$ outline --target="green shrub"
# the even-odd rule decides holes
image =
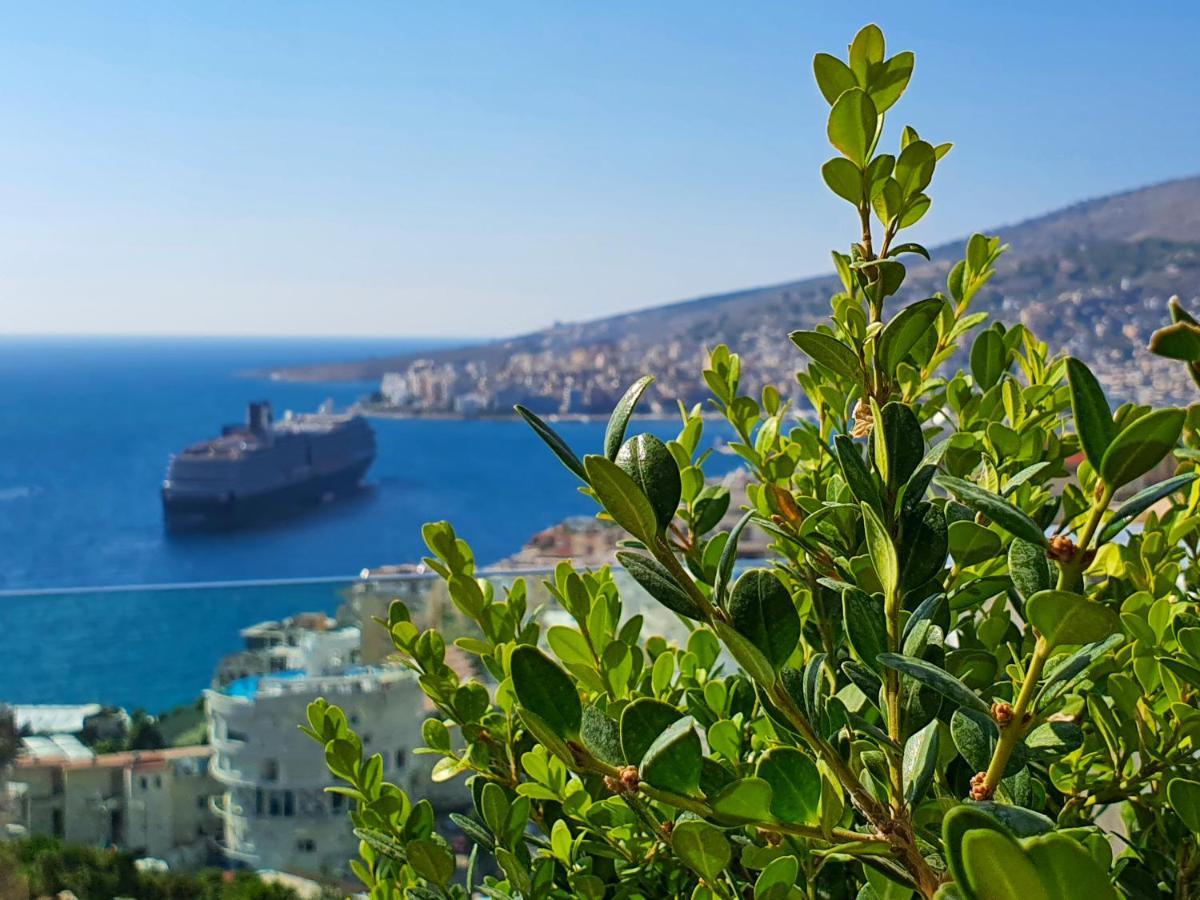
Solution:
[[[37,837],[17,842],[0,842],[0,899],[5,900],[26,900],[30,897],[53,896],[68,890],[82,900],[108,900],[115,897],[127,897],[136,900],[296,900],[296,893],[282,885],[268,884],[251,872],[230,873],[211,869],[193,873],[142,872],[137,869],[134,855],[117,850],[66,844],[56,839]]]
[[[393,604],[386,627],[440,716],[424,724],[425,751],[436,755],[435,780],[469,775],[474,814],[455,819],[474,844],[466,888],[497,897],[1012,898],[1192,897],[1199,866],[1200,629],[1196,561],[1200,498],[1184,410],[1111,405],[1085,364],[1053,354],[1022,326],[987,325],[969,307],[1005,249],[998,238],[975,234],[948,273],[945,293],[899,305],[907,258],[929,254],[901,236],[929,210],[928,185],[951,144],[928,141],[906,126],[894,155],[880,151],[884,119],[909,84],[913,54],[887,56],[880,29],[868,25],[852,41],[847,62],[823,53],[815,58],[816,82],[830,106],[827,135],[839,154],[821,168],[825,183],[856,210],[858,241],[832,257],[842,283],[828,323],[790,335],[808,363],[796,378],[815,415],[803,419],[773,386],[756,398],[739,393],[739,356],[719,345],[702,374],[753,478],[746,512],[732,532],[714,532],[729,505],[729,492],[704,483],[701,408],[681,409],[682,430],[673,442],[625,432],[648,379],[637,382],[615,410],[602,449],[581,458],[531,412],[518,410],[628,537],[619,559],[633,579],[688,626],[681,646],[642,633],[642,616],[627,616],[611,573],[560,566],[547,587],[575,624],[543,629],[519,579],[502,597],[476,575],[471,551],[446,522],[425,527],[431,565],[479,634],[454,643],[477,659],[497,686],[462,680],[446,663],[442,635],[416,627],[404,605]],[[368,758],[340,710],[321,701],[309,710],[309,729],[350,798],[363,853],[353,865],[374,898],[464,896],[448,845],[434,833],[434,811],[383,780],[380,756]],[[773,540],[770,565],[733,576],[742,528],[764,529]],[[1181,313],[1155,349],[1197,365],[1200,330]],[[969,371],[943,372],[956,347],[970,345]]]

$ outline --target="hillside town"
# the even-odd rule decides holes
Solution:
[[[774,385],[804,411],[807,402],[795,387],[794,374],[806,361],[785,334],[829,320],[830,296],[840,289],[836,278],[826,276],[659,306],[597,320],[561,323],[523,336],[393,358],[384,357],[271,370],[272,377],[283,380],[373,380],[380,385],[371,405],[376,412],[398,415],[508,415],[517,402],[542,415],[606,415],[627,385],[647,372],[656,376],[657,386],[643,401],[646,413],[671,411],[677,398],[690,405],[708,397],[701,374],[708,350],[722,342],[742,356],[742,391],[755,397],[765,383]],[[1200,202],[1200,178],[1190,178],[1076,205],[996,232],[1012,246],[998,262],[996,275],[976,297],[971,308],[1007,322],[1019,322],[1051,346],[1086,361],[1113,400],[1184,405],[1192,400],[1191,385],[1178,368],[1145,350],[1150,334],[1168,319],[1167,301],[1176,294],[1185,310],[1200,307],[1200,226],[1189,213],[1177,222],[1180,204]],[[963,251],[960,242],[931,249],[931,260],[911,263],[897,304],[946,291],[946,276]],[[959,368],[967,363],[968,343],[948,365]]]

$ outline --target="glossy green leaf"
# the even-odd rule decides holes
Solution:
[[[843,620],[848,640],[857,658],[876,672],[881,674],[883,666],[877,661],[880,654],[887,652],[887,633],[883,602],[856,588],[847,588],[843,593]]]
[[[1176,322],[1154,331],[1149,344],[1149,350],[1159,356],[1166,358],[1193,363],[1200,361],[1200,326],[1187,322]]]
[[[796,824],[816,824],[820,819],[821,777],[813,761],[801,751],[793,747],[777,746],[769,750],[759,759],[756,769],[756,776],[769,784],[772,790],[771,803],[771,812],[779,821]]]
[[[853,660],[847,660],[842,663],[840,668],[869,701],[874,702],[873,698],[877,697],[882,684],[881,678],[875,671],[863,663]]]
[[[928,186],[933,176],[936,160],[933,146],[922,140],[916,140],[904,147],[896,161],[894,176],[900,186],[903,196],[908,197],[918,194]]]
[[[924,501],[902,515],[898,549],[901,572],[901,587],[907,590],[921,586],[939,574],[945,566],[949,543],[949,537],[944,513],[938,506]]]
[[[877,110],[867,93],[860,88],[852,88],[843,92],[833,103],[828,122],[827,133],[830,143],[861,170],[866,165],[868,154],[874,140],[877,123]]]
[[[708,882],[715,882],[732,858],[730,845],[723,832],[715,826],[698,819],[689,819],[676,824],[671,834],[671,847],[675,854],[690,868]]]
[[[801,623],[790,593],[774,572],[766,569],[753,569],[744,573],[734,586],[729,599],[730,621],[735,630],[756,647],[776,670],[783,665],[795,649],[800,637]]]
[[[619,725],[593,704],[584,708],[581,722],[580,737],[584,747],[599,760],[613,766],[620,766],[626,763],[621,743]]]
[[[836,57],[826,53],[817,53],[814,58],[814,73],[819,89],[828,103],[832,105],[844,91],[858,86],[854,74],[847,64]]]
[[[754,883],[754,900],[788,900],[799,874],[799,862],[796,856],[783,856],[774,859],[764,867]]]
[[[1166,668],[1173,674],[1200,691],[1200,668],[1187,662],[1171,657],[1160,657],[1158,661],[1160,665]]]
[[[1053,584],[1050,563],[1042,546],[1015,537],[1010,544],[1007,557],[1010,575],[1019,594],[1025,599],[1040,591],[1049,589]]]
[[[644,543],[652,544],[660,531],[654,508],[638,484],[615,463],[602,456],[590,455],[583,460],[588,481],[604,508],[617,524]]]
[[[1007,353],[1002,336],[997,330],[990,328],[980,332],[973,344],[970,355],[970,365],[972,374],[976,382],[982,389],[987,390],[994,386],[1007,369]]]
[[[1117,431],[1108,402],[1099,383],[1087,366],[1077,359],[1071,357],[1066,361],[1073,414],[1080,441],[1089,462],[1098,470],[1105,453],[1115,436]]]
[[[861,507],[868,551],[871,561],[883,587],[886,596],[896,596],[899,588],[899,562],[894,544],[884,525],[870,505],[863,503]]]
[[[918,194],[906,203],[904,210],[899,219],[900,228],[910,227],[918,222],[930,208],[932,201],[926,194]]]
[[[915,55],[908,51],[899,53],[875,67],[871,72],[869,94],[876,107],[878,113],[882,114],[892,106],[904,92],[910,82],[915,63]]]
[[[1011,833],[995,818],[986,814],[974,805],[963,805],[952,808],[943,819],[942,828],[943,844],[948,868],[956,883],[966,892],[966,872],[963,862],[963,840],[968,833],[980,830],[993,830],[1012,839]],[[971,896],[967,894],[967,900],[971,900]]]
[[[683,717],[678,709],[660,700],[644,697],[636,700],[625,707],[620,717],[620,741],[624,757],[627,763],[635,766],[640,765],[648,749],[665,730]]]
[[[773,684],[776,677],[776,671],[767,656],[751,641],[730,625],[717,619],[711,625],[730,653],[743,669],[753,680],[765,685]]]
[[[1178,442],[1186,417],[1185,411],[1181,409],[1160,409],[1152,411],[1130,423],[1116,435],[1104,455],[1099,471],[1105,483],[1111,487],[1118,488],[1132,482],[1152,469],[1168,455]]]
[[[973,772],[984,771],[988,767],[997,738],[998,733],[995,723],[989,716],[978,711],[959,708],[953,714],[950,725],[951,737],[956,749]]]
[[[993,818],[1019,838],[1029,837],[1048,832],[1055,828],[1055,822],[1047,816],[1025,808],[992,801],[982,801],[973,804],[973,808]]]
[[[966,567],[991,559],[1001,552],[1002,543],[999,535],[971,520],[960,520],[952,523],[949,527],[949,549],[958,567]]]
[[[568,764],[574,764],[574,757],[565,741],[551,725],[534,712],[518,704],[517,711],[520,718],[525,727],[537,742],[541,744],[552,754]]]
[[[1171,298],[1168,302],[1168,307],[1172,322],[1182,322],[1196,326],[1200,326],[1200,322],[1196,318],[1189,314],[1182,304],[1178,296]]]
[[[1014,536],[1042,547],[1046,546],[1048,541],[1042,529],[1030,517],[1003,498],[972,483],[952,476],[944,475],[935,477],[934,482],[956,496],[966,505],[995,522]]]
[[[794,331],[788,336],[797,347],[815,361],[836,373],[850,379],[857,379],[861,377],[861,366],[857,356],[851,348],[827,333],[818,331]]]
[[[649,500],[655,516],[659,534],[666,529],[674,517],[680,501],[682,488],[678,465],[664,443],[653,434],[638,434],[623,444],[617,454],[615,461],[617,466],[634,481]]]
[[[455,860],[451,852],[440,844],[430,839],[416,839],[408,842],[405,848],[407,861],[419,875],[443,888],[447,887],[455,872]]]
[[[578,736],[582,715],[582,707],[575,683],[561,667],[535,647],[528,645],[520,645],[513,650],[510,659],[510,669],[514,690],[521,705],[538,716],[563,740]]]
[[[1200,782],[1181,778],[1174,778],[1168,783],[1167,790],[1168,799],[1172,807],[1183,822],[1192,832],[1200,834]]]
[[[881,428],[877,422],[876,435],[877,440],[882,436],[887,455],[887,485],[894,493],[908,480],[920,465],[925,454],[925,446],[920,424],[913,410],[905,404],[895,401],[883,405]]]
[[[1160,500],[1188,486],[1200,476],[1195,471],[1178,475],[1141,490],[1123,503],[1116,511],[1100,533],[1099,541],[1103,543],[1113,539],[1131,521]]]
[[[1024,740],[1028,751],[1041,759],[1056,759],[1075,750],[1082,745],[1084,738],[1082,730],[1078,725],[1070,722],[1052,722],[1044,723],[1031,730]]]
[[[850,67],[860,85],[869,85],[872,68],[883,62],[885,54],[885,40],[880,27],[872,23],[862,27],[851,42],[849,55]]]
[[[1034,594],[1027,601],[1025,610],[1026,618],[1051,648],[1063,644],[1088,644],[1096,642],[1120,631],[1120,621],[1117,613],[1099,603],[1077,594],[1054,590],[1045,590]]]
[[[848,435],[838,435],[835,439],[836,455],[844,477],[856,499],[863,503],[867,503],[877,510],[881,509],[878,486],[875,477],[867,467],[857,446]]]
[[[966,832],[961,843],[962,865],[965,872],[965,887],[978,900],[1061,900],[1047,892],[1034,865],[1014,839],[996,831],[979,829]]]
[[[822,176],[826,184],[835,194],[851,203],[857,207],[864,201],[864,180],[862,171],[846,158],[842,157],[834,157],[826,162],[821,168]]]
[[[535,432],[567,468],[585,482],[589,481],[584,465],[561,437],[546,423],[539,417],[521,405],[515,405],[514,409],[532,428]]]
[[[929,298],[909,305],[894,316],[883,329],[878,338],[878,355],[885,373],[892,375],[896,373],[900,364],[935,324],[945,303],[940,298]]]
[[[1037,872],[1049,897],[1066,900],[1117,900],[1118,895],[1110,883],[1107,870],[1099,866],[1080,842],[1064,834],[1046,834],[1023,841],[1026,855]]]
[[[666,728],[654,741],[646,751],[638,768],[641,780],[657,788],[686,796],[699,796],[702,744],[693,719],[689,716],[679,720]]]
[[[961,707],[952,714],[950,725],[951,738],[956,749],[974,772],[984,771],[988,768],[999,739],[999,730],[990,714],[975,708]],[[1004,774],[1006,778],[1018,774],[1027,765],[1028,753],[1023,743],[1016,743],[1007,763]]]
[[[754,514],[754,510],[748,510],[738,521],[731,530],[722,550],[718,562],[716,575],[713,586],[712,599],[716,605],[723,608],[725,604],[726,595],[736,559],[740,538],[745,528],[749,523]]]
[[[649,595],[672,611],[689,619],[700,621],[704,620],[704,615],[668,570],[654,559],[629,551],[617,551],[616,560]]]
[[[902,761],[902,769],[905,788],[905,802],[913,806],[922,799],[932,782],[938,760],[939,746],[939,724],[936,718],[919,731],[909,737],[905,744]]]
[[[931,688],[955,704],[979,710],[985,713],[989,712],[989,708],[985,701],[946,671],[926,661],[887,652],[879,657],[881,663]]]
[[[987,690],[992,686],[998,667],[996,657],[986,650],[967,648],[969,649],[952,650],[946,653],[944,666],[947,670],[970,688],[977,690]]]
[[[1124,635],[1115,634],[1103,640],[1084,646],[1048,670],[1044,682],[1034,706],[1052,699],[1071,685],[1073,681],[1099,659],[1103,658],[1112,650],[1124,642]]]
[[[630,386],[618,402],[611,415],[604,436],[604,455],[614,462],[624,441],[628,424],[643,394],[654,380],[653,376],[646,375],[639,379]]]
[[[733,824],[767,823],[772,821],[772,788],[765,780],[756,777],[739,779],[730,783],[710,799],[709,803],[716,817],[725,822]]]

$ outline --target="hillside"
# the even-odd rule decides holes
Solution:
[[[828,276],[688,300],[588,322],[560,324],[533,333],[481,345],[406,356],[282,370],[271,374],[285,380],[373,380],[393,371],[404,376],[390,381],[398,396],[413,411],[507,411],[515,401],[545,412],[606,412],[629,381],[647,371],[659,377],[651,403],[671,404],[675,396],[692,402],[705,396],[700,374],[705,349],[723,341],[744,356],[744,382],[751,391],[768,381],[786,389],[801,358],[785,337],[789,330],[811,327],[828,315],[828,300],[836,281]],[[987,230],[1012,245],[975,307],[1028,325],[1045,341],[1089,362],[1114,396],[1124,399],[1187,402],[1195,395],[1181,370],[1149,355],[1143,348],[1151,332],[1166,320],[1166,299],[1176,293],[1190,306],[1200,305],[1200,175],[1087,201],[1016,224]],[[950,264],[962,254],[962,240],[932,249],[932,261],[911,267],[901,298],[908,301],[942,289]]]

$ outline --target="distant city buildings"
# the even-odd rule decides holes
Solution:
[[[536,534],[515,554],[497,563],[496,569],[525,569],[552,568],[560,562],[570,560],[582,567],[596,567],[613,563],[618,540],[624,537],[624,533],[609,522],[590,516],[573,516]]]
[[[96,755],[71,735],[25,738],[23,752],[12,766],[7,785],[7,826],[10,833],[56,837],[69,843],[122,848],[138,855],[163,860],[170,868],[187,868],[208,863],[219,824],[208,803],[222,788],[209,774],[210,747],[204,746]]]

